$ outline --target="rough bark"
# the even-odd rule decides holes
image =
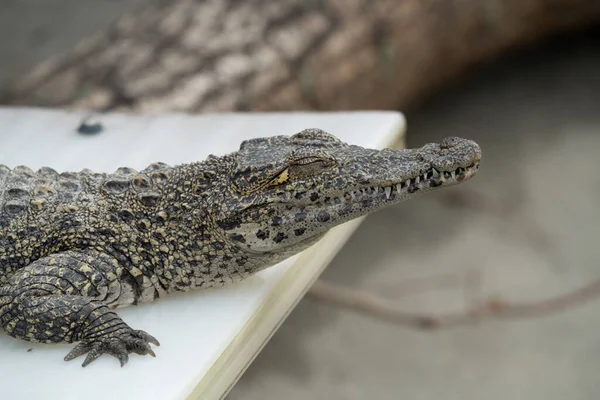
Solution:
[[[137,12],[124,16],[107,30],[83,41],[72,51],[43,63],[10,91],[0,96],[0,103],[69,107],[82,107],[100,110],[125,109],[140,111],[181,111],[386,109],[407,107],[441,84],[455,77],[472,65],[490,59],[505,50],[559,31],[588,25],[600,21],[600,1],[593,0],[229,0],[154,0]]]

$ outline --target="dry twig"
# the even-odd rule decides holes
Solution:
[[[583,303],[600,295],[600,278],[578,289],[546,299],[524,303],[509,303],[497,298],[491,298],[462,312],[439,314],[430,314],[409,312],[401,310],[397,305],[381,297],[368,292],[344,288],[337,285],[321,281],[315,282],[309,293],[312,297],[359,311],[411,327],[424,329],[441,328],[472,324],[487,319],[499,319],[534,318],[554,314]]]

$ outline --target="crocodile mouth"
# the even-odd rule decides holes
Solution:
[[[477,161],[465,167],[459,167],[453,170],[445,171],[438,168],[432,167],[420,175],[415,176],[398,182],[383,182],[372,185],[366,185],[349,190],[336,197],[326,197],[321,201],[327,205],[359,202],[367,200],[390,201],[398,201],[440,186],[449,186],[457,184],[474,176],[479,168],[479,162]]]

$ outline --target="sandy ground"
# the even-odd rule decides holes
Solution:
[[[599,162],[594,160],[600,146],[600,34],[578,35],[510,55],[472,75],[408,115],[408,146],[416,146],[451,135],[464,136],[480,142],[485,156],[478,177],[463,186],[432,194],[370,216],[325,272],[324,279],[348,286],[372,291],[396,300],[403,310],[430,312],[457,311],[478,299],[494,296],[510,301],[528,301],[563,293],[600,277],[598,236],[600,192]],[[475,325],[424,332],[306,298],[291,315],[228,396],[233,400],[284,399],[474,399],[600,399],[600,298],[552,316],[519,320],[488,321]],[[47,0],[2,0],[0,16],[0,88],[32,64],[55,52],[60,52],[134,5],[137,1]],[[409,293],[410,289],[441,276],[436,287]],[[468,277],[479,277],[480,284],[466,283]]]

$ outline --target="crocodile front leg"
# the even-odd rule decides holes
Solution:
[[[80,342],[64,359],[68,361],[86,353],[89,353],[82,365],[86,366],[105,352],[118,358],[122,367],[128,360],[128,354],[133,353],[154,355],[149,343],[160,345],[156,339],[143,331],[131,329],[110,307],[119,304],[119,300],[128,289],[119,279],[115,261],[112,257],[96,252],[81,253],[67,250],[35,261],[26,267],[16,272],[6,284],[0,287],[0,325],[11,336],[29,341],[46,343],[73,342]]]

